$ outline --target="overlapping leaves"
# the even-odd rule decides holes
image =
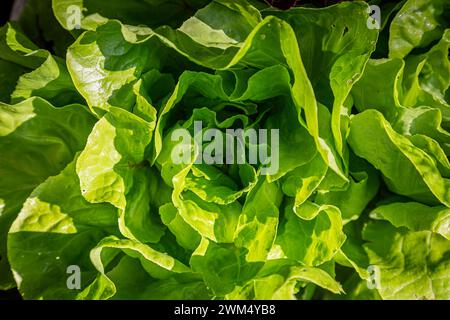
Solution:
[[[56,53],[66,52],[66,60],[36,46],[12,23],[0,29],[0,102],[0,289],[16,286],[26,299],[285,299],[330,297],[402,299],[449,299],[450,148],[448,90],[450,78],[448,13],[446,1],[406,1],[404,5],[389,7],[391,19],[383,21],[382,38],[389,28],[388,53],[377,46],[378,30],[367,28],[368,6],[362,2],[348,2],[320,9],[298,7],[283,12],[269,7],[260,11],[246,0],[128,1],[52,0],[55,19],[67,30],[42,28],[46,39],[73,37],[73,44],[54,46]],[[195,140],[196,124],[202,123],[201,133],[214,129],[226,137],[229,129],[279,129],[279,143],[266,142],[269,149],[279,148],[275,173],[261,174],[267,164],[244,157],[240,163],[227,163],[224,153],[214,152],[215,163],[198,163],[195,158],[216,147],[219,140]],[[77,290],[67,289],[67,267],[76,265],[81,271],[81,287]],[[171,135],[181,129],[194,137],[181,148]],[[173,153],[189,150],[194,155],[188,162],[174,162]],[[364,280],[372,281],[369,270],[376,266],[376,292],[365,288]],[[73,8],[80,8],[80,29],[72,29]],[[20,25],[36,19],[27,9]],[[350,278],[340,274],[343,267],[352,269]],[[249,142],[242,145],[246,152],[255,147]],[[24,28],[30,38],[39,39]]]

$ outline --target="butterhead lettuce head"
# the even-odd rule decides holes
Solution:
[[[276,8],[261,0],[126,0],[30,0],[18,21],[6,23],[0,30],[0,290],[16,288],[25,299],[450,299],[450,119],[449,2],[442,0],[368,1],[343,2],[320,8],[316,2],[300,1]]]

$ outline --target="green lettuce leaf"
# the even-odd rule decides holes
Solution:
[[[406,227],[412,231],[431,231],[441,235],[447,239],[450,239],[450,210],[446,207],[442,206],[432,207],[427,206],[420,203],[412,202],[405,203],[394,203],[377,207],[371,212],[371,216],[376,219],[381,219],[389,221],[394,227]]]
[[[153,129],[151,124],[132,114],[122,109],[112,107],[109,112],[97,122],[88,138],[85,149],[81,153],[77,161],[76,168],[80,181],[81,190],[84,198],[91,203],[110,203],[120,210],[119,226],[123,235],[131,239],[138,239],[144,242],[158,242],[165,231],[154,208],[150,207],[150,194],[148,190],[150,186],[150,177],[148,164],[145,160],[146,149],[150,143]]]
[[[6,96],[2,100],[8,103],[10,102],[15,103],[25,100],[34,96],[42,97],[57,106],[63,106],[72,103],[83,103],[83,100],[75,88],[69,74],[64,60],[58,57],[52,55],[46,50],[40,49],[33,43],[20,31],[10,23],[8,23],[0,29],[0,45],[1,49],[0,58],[1,63],[5,65],[5,69],[1,69],[0,73],[6,84],[8,89],[2,94]],[[18,67],[10,74],[8,71],[15,65]]]
[[[429,155],[423,150],[417,147],[406,137],[395,132],[382,114],[374,110],[367,110],[352,118],[349,138],[349,142],[354,152],[359,156],[365,159],[382,172],[384,180],[392,191],[429,204],[437,204],[441,203],[450,207],[450,181],[442,176],[437,167],[434,158]],[[377,135],[377,139],[371,139],[368,135]]]
[[[424,47],[428,45],[434,40],[440,38],[446,25],[448,26],[448,20],[449,5],[447,1],[443,0],[436,0],[432,1],[422,0],[408,0],[393,19],[390,28],[389,51],[389,56],[394,58],[403,58],[414,49]]]
[[[17,218],[12,225],[8,235],[8,251],[9,259],[18,288],[24,298],[29,299],[74,299],[80,291],[68,289],[69,266],[77,266],[80,271],[80,288],[86,286],[95,279],[97,273],[90,262],[89,255],[89,250],[95,247],[98,241],[109,234],[117,234],[117,209],[108,204],[91,204],[84,199],[80,190],[78,178],[75,171],[75,163],[71,162],[60,174],[49,178],[35,189],[24,203],[24,205]]]
[[[343,292],[341,286],[328,273],[321,269],[297,265],[291,261],[287,260],[270,260],[264,267],[255,278],[250,281],[243,286],[238,286],[234,291],[227,295],[228,299],[237,300],[241,299],[252,300],[295,300],[300,290],[300,285],[308,283],[319,286],[337,294]]]
[[[342,120],[348,112],[344,106],[346,100],[354,83],[358,81],[371,54],[374,50],[378,35],[378,30],[367,28],[367,5],[361,2],[348,2],[320,9],[304,8],[296,8],[286,11],[269,11],[268,15],[273,14],[285,20],[294,28],[305,68],[314,90],[318,101],[332,109],[332,117],[333,121],[332,130],[337,150],[342,156],[344,148],[345,124],[349,121]]]
[[[0,283],[2,288],[7,288],[13,285],[6,257],[6,237],[8,230],[32,190],[49,177],[58,174],[67,164],[73,160],[74,155],[84,147],[88,135],[94,124],[95,120],[82,105],[70,105],[60,108],[55,108],[43,99],[39,98],[31,98],[15,105],[0,104],[0,151],[2,155],[0,159],[0,196],[4,201],[2,214],[0,218],[1,255],[0,266]]]
[[[375,282],[378,291],[383,299],[449,299],[449,258],[450,242],[441,236],[429,231],[409,231],[404,228],[396,228],[385,221],[379,221],[368,224],[363,233],[363,237],[368,243],[364,245],[369,257],[371,264],[375,266]]]
[[[125,7],[122,1],[116,0],[111,1],[99,0],[52,0],[53,11],[56,18],[63,27],[69,30],[73,29],[74,11],[72,6],[77,6],[82,14],[82,22],[84,17],[88,18],[92,15],[98,14],[111,19],[117,19],[132,25],[146,25],[153,27],[168,24],[174,26],[179,26],[184,20],[188,18],[198,9],[205,5],[211,1],[205,0],[188,0],[184,1],[180,0],[171,1],[157,0],[131,0]]]
[[[284,214],[285,222],[281,226],[275,244],[287,258],[297,261],[308,266],[318,266],[332,259],[346,239],[342,229],[342,224],[341,213],[337,208],[330,206],[319,206],[312,203],[305,203],[294,212],[289,204],[286,206]]]

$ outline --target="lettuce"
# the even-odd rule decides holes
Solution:
[[[129,0],[126,4],[117,0],[51,0],[29,1],[19,21],[6,23],[0,30],[0,290],[16,287],[24,299],[450,299],[450,79],[448,5],[446,1],[406,1],[396,4],[374,1],[384,15],[378,29],[369,27],[371,9],[365,1],[345,2],[325,7],[282,5],[276,8],[263,1],[231,0]]]

